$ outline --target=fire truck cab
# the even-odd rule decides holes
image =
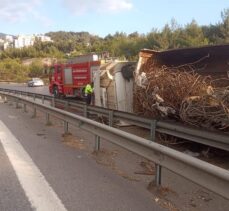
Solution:
[[[55,96],[53,97],[58,97],[62,96],[67,97],[67,96],[72,97],[76,97],[83,98],[84,96],[84,89],[87,84],[93,82],[96,71],[99,71],[100,67],[100,61],[98,60],[98,56],[94,54],[91,54],[87,55],[79,56],[70,60],[69,60],[67,64],[56,64],[51,67],[50,72],[49,79],[50,83],[49,88],[49,92]]]

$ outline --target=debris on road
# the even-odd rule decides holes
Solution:
[[[142,171],[137,171],[133,172],[136,174],[149,175],[155,175],[155,165],[152,161],[146,160],[147,161],[142,161],[141,160],[140,165],[143,169]]]
[[[86,147],[83,140],[82,139],[78,139],[71,134],[70,133],[68,134],[63,134],[63,143],[67,145],[68,146],[78,149],[80,149],[81,150],[86,148]]]

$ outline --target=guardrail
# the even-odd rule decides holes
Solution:
[[[20,102],[23,106],[25,111],[27,105],[33,108],[33,115],[36,116],[36,110],[38,109],[46,114],[46,119],[48,122],[50,114],[64,121],[65,131],[68,129],[68,124],[75,126],[95,135],[97,146],[97,150],[99,150],[100,138],[113,143],[150,160],[165,168],[166,168],[220,195],[229,200],[229,171],[226,170],[185,154],[148,140],[137,136],[97,122],[81,116],[53,107],[14,95],[14,94],[7,93],[0,91],[0,95],[7,100],[15,101],[17,108]]]
[[[37,98],[42,100],[43,103],[46,99],[54,105],[56,104],[66,109],[76,109],[81,111],[86,118],[89,113],[98,115],[106,117],[109,121],[109,125],[112,126],[114,121],[119,120],[123,120],[133,124],[150,130],[150,138],[153,142],[155,137],[155,132],[163,133],[169,135],[170,135],[187,140],[224,150],[229,152],[229,135],[222,133],[208,130],[204,129],[198,129],[193,127],[181,125],[175,122],[171,122],[159,120],[159,121],[154,120],[138,116],[134,114],[115,110],[108,109],[96,106],[89,106],[84,103],[80,102],[75,102],[58,99],[52,97],[52,96],[14,90],[0,88],[0,91],[17,94],[31,97],[35,100]]]

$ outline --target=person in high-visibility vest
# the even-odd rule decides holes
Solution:
[[[91,104],[91,100],[94,89],[93,84],[94,86],[93,82],[88,84],[87,84],[84,91],[85,93],[86,98],[86,102],[89,106]]]

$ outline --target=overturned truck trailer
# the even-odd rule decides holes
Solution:
[[[217,82],[217,86],[225,86],[229,85],[229,80],[224,80],[229,78],[229,45],[216,45],[214,46],[207,46],[192,48],[175,49],[163,51],[157,51],[146,49],[141,50],[139,55],[139,59],[136,71],[136,75],[140,75],[143,70],[149,68],[152,63],[155,68],[161,68],[165,66],[169,68],[180,67],[186,65],[186,67],[190,65],[198,73],[205,76],[209,75],[214,79],[225,79]],[[186,69],[189,71],[191,69]]]
[[[118,61],[111,61],[100,66],[100,71],[96,72],[94,80],[95,105],[117,110],[128,112],[132,112],[133,110],[133,73],[136,66],[136,62]]]
[[[191,66],[198,73],[205,76],[209,75],[213,78],[220,79],[224,78],[223,80],[219,80],[218,83],[221,86],[229,86],[229,45],[220,45],[218,46],[207,46],[195,48],[178,49],[163,51],[157,51],[146,49],[141,50],[139,54],[139,60],[137,64],[134,62],[116,61],[112,61],[101,65],[99,70],[94,77],[95,87],[95,104],[98,106],[130,112],[135,111],[136,104],[133,99],[134,90],[139,84],[144,83],[144,77],[140,77],[145,70],[151,70],[154,68],[162,69],[164,66],[169,67]],[[133,77],[133,76],[135,76],[135,82]]]
[[[145,49],[141,51],[135,74],[134,108],[134,112],[146,116],[154,118],[164,118],[175,119],[195,126],[225,130],[229,130],[229,45],[220,45],[218,46],[207,46],[196,48],[191,48],[162,51],[161,52]]]

